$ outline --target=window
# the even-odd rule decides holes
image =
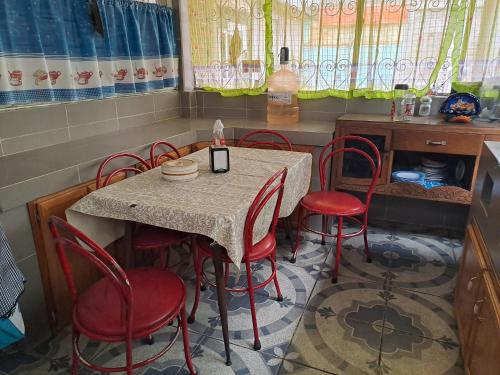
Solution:
[[[460,81],[469,82],[483,82],[488,86],[500,85],[500,6],[498,0],[476,0],[476,6],[467,8],[467,16],[470,20],[465,29],[458,76]]]
[[[189,0],[193,66],[196,86],[232,94],[264,89],[266,75],[279,66],[279,51],[282,46],[290,47],[291,67],[299,73],[301,80],[300,97],[308,98],[332,95],[344,97],[359,96],[389,98],[396,83],[408,83],[420,96],[431,90],[437,93],[449,93],[454,81],[481,81],[500,76],[499,0],[390,0]]]
[[[270,0],[189,0],[189,7],[192,60],[196,87],[208,87],[240,93],[258,92],[264,86],[266,75],[266,22],[264,7]]]

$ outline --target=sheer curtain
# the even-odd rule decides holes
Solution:
[[[470,83],[481,83],[484,87],[483,95],[493,97],[498,95],[498,87],[500,86],[500,0],[477,0],[470,1],[467,10],[467,21],[464,29],[463,40],[459,64],[456,68],[456,81],[452,86],[458,90]],[[497,89],[493,89],[496,85]]]
[[[500,74],[500,31],[499,0],[189,0],[190,27],[195,81],[195,86],[231,95],[261,93],[265,88],[266,76],[279,67],[279,49],[284,46],[290,47],[291,68],[297,71],[301,80],[300,98],[317,98],[329,96],[345,97],[392,98],[394,84],[405,83],[419,96],[429,93],[448,94],[453,87],[463,86],[462,82],[498,81]]]
[[[189,0],[189,15],[193,71],[196,87],[202,87],[208,90],[218,91],[225,95],[258,94],[264,91],[267,74],[271,72],[272,59],[269,54],[271,48],[267,38],[271,33],[271,26],[268,21],[271,9],[272,0]]]
[[[465,8],[459,0],[281,0],[273,2],[273,22],[275,30],[285,30],[274,38],[274,52],[278,51],[281,45],[290,46],[294,69],[300,72],[302,85],[300,95],[304,98],[315,98],[331,95],[345,97],[360,96],[386,98],[391,97],[394,84],[405,83],[421,95],[432,89],[439,92],[449,92],[451,83],[451,59],[453,36],[460,24],[459,19],[464,14]]]

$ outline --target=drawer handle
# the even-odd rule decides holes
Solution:
[[[484,299],[482,299],[478,300],[474,305],[473,310],[473,315],[477,315],[479,311],[479,305],[483,303],[484,301]]]
[[[438,141],[426,140],[426,145],[437,146],[445,146],[447,145],[447,141],[446,140]]]
[[[474,277],[471,277],[467,285],[467,291],[471,291],[471,290],[473,286],[473,282],[476,278],[477,280],[477,276],[472,276]]]

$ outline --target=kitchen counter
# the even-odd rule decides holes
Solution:
[[[489,141],[485,141],[485,145],[491,152],[494,157],[497,161],[497,162],[500,167],[500,142]]]
[[[500,135],[500,122],[493,122],[473,121],[469,123],[452,123],[444,121],[441,116],[432,116],[426,117],[414,116],[410,121],[399,121],[391,122],[389,115],[371,114],[344,114],[336,120],[341,120],[363,122],[376,124],[385,123],[389,123],[399,125],[403,128],[409,125],[413,128],[411,129],[434,130],[439,131],[443,127],[451,131],[459,131],[463,133],[474,134],[482,134],[486,133],[491,134],[496,134]]]
[[[117,152],[129,151],[145,156],[150,144],[159,139],[164,139],[180,147],[211,138],[214,119],[200,119],[196,120],[177,118],[145,126],[137,127],[71,141],[47,147],[11,155],[0,158],[0,212],[16,207],[33,199],[81,182],[87,181],[95,176],[98,165],[104,157]],[[290,139],[292,143],[316,146],[320,147],[328,143],[332,138],[335,128],[334,122],[302,122],[292,125],[269,125],[263,121],[224,119],[225,134],[228,139],[239,138],[250,130],[266,129],[279,131]]]

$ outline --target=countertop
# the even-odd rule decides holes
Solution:
[[[389,115],[371,114],[344,114],[337,119],[337,121],[352,121],[379,124],[393,124],[400,125],[402,129],[404,126],[425,127],[431,131],[434,126],[438,131],[441,126],[453,131],[468,133],[479,133],[500,134],[500,124],[498,121],[494,122],[472,121],[469,123],[453,123],[447,122],[440,116],[432,116],[426,117],[414,116],[410,121],[391,121]]]
[[[485,144],[491,152],[497,161],[498,166],[500,166],[500,142],[490,141],[485,141]]]

